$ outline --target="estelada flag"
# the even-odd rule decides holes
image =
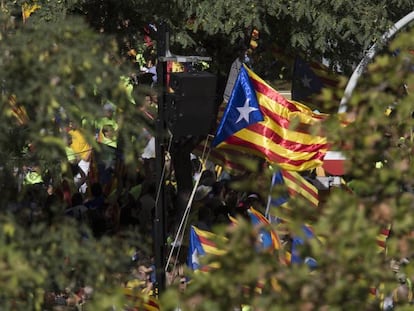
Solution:
[[[287,194],[276,197],[270,196],[270,206],[276,207],[284,204],[290,200],[288,199],[300,198],[304,199],[311,206],[317,208],[319,204],[319,199],[318,190],[312,183],[307,180],[297,172],[291,172],[283,170],[282,171],[278,171],[273,174],[271,184],[272,188],[285,185]]]
[[[279,238],[276,232],[271,228],[271,224],[265,216],[251,206],[247,211],[251,220],[252,224],[256,226],[264,226],[260,231],[260,239],[261,245],[263,249],[277,249],[275,250],[281,249],[281,243]]]
[[[323,89],[331,90],[333,93],[339,86],[341,74],[335,72],[321,62],[313,61],[305,61],[302,57],[297,56],[294,63],[293,76],[291,90],[291,96],[292,100],[295,100],[315,109],[330,113],[336,112],[339,106],[340,98],[334,97],[336,103],[330,103],[330,107],[325,107],[325,103],[318,97],[322,94]]]
[[[213,255],[222,255],[226,252],[217,248],[215,241],[218,237],[214,233],[200,229],[195,226],[191,226],[190,231],[190,239],[188,256],[187,263],[192,270],[196,270],[207,271],[216,265],[214,263],[208,266],[204,266],[200,264],[200,258],[208,254]]]
[[[312,169],[321,165],[328,148],[326,137],[320,134],[320,129],[316,125],[322,121],[327,116],[312,112],[309,108],[299,103],[288,100],[259,77],[244,64],[239,73],[235,85],[211,146],[226,149],[235,149],[261,157],[272,163],[278,164],[281,168],[292,171],[300,171]]]

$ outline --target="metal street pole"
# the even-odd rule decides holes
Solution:
[[[156,172],[157,192],[155,209],[154,228],[154,248],[156,272],[156,291],[158,296],[165,288],[165,270],[167,253],[166,220],[166,207],[165,184],[165,154],[166,150],[168,129],[166,117],[167,105],[167,63],[170,61],[182,63],[194,63],[202,61],[210,61],[212,57],[192,56],[185,56],[173,55],[170,51],[169,39],[170,35],[167,24],[161,23],[157,30],[157,75],[158,97],[158,115],[156,125],[156,134],[155,138],[156,150]]]
[[[158,114],[156,122],[155,149],[156,147],[156,172],[157,192],[155,207],[154,230],[154,238],[153,245],[155,258],[156,276],[156,285],[155,283],[156,294],[159,295],[165,288],[165,271],[164,271],[166,260],[166,222],[165,217],[166,213],[165,180],[164,172],[165,160],[165,150],[167,127],[165,117],[165,94],[167,66],[166,62],[160,61],[161,58],[166,56],[169,44],[169,34],[166,23],[161,23],[157,30],[158,37],[157,40],[157,56],[158,60],[157,65],[158,108]]]
[[[338,109],[338,113],[345,113],[347,110],[347,104],[350,99],[360,77],[369,63],[371,62],[376,55],[380,47],[384,45],[399,31],[414,20],[414,11],[413,11],[402,18],[397,22],[386,32],[382,36],[379,41],[379,44],[376,43],[372,45],[366,54],[360,62],[354,71],[347,84],[342,98]]]

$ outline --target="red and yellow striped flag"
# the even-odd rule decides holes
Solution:
[[[22,4],[22,16],[23,22],[27,22],[26,21],[30,16],[32,14],[41,7],[38,3],[34,2],[30,4],[26,2]]]
[[[14,94],[9,96],[9,98],[8,102],[9,106],[6,110],[6,115],[14,118],[18,124],[19,125],[25,125],[28,123],[29,119],[27,112],[24,106],[18,103],[17,100],[16,96]]]
[[[199,270],[204,272],[208,271],[212,268],[218,268],[217,263],[211,263],[208,265],[201,265],[199,259],[207,254],[220,256],[225,254],[225,250],[217,248],[215,241],[218,238],[217,235],[211,232],[199,229],[195,226],[191,226],[190,231],[190,240],[188,258],[187,263],[189,267],[193,270]]]
[[[270,86],[253,72],[244,65],[240,71],[222,119],[212,145],[218,148],[239,150],[256,155],[265,159],[271,163],[275,163],[285,170],[300,171],[312,169],[321,165],[323,158],[327,151],[328,145],[326,137],[318,133],[321,129],[316,129],[316,125],[326,118],[325,115],[313,113],[309,108],[299,103],[288,100]]]
[[[261,242],[264,248],[270,248],[278,250],[281,249],[281,243],[279,238],[276,232],[270,227],[271,225],[268,219],[262,214],[258,211],[252,207],[247,210],[253,225],[258,226],[264,226],[268,228],[260,231],[260,236]]]
[[[382,227],[378,235],[377,236],[376,242],[380,253],[385,252],[386,252],[386,242],[390,234],[391,229],[391,225],[387,225],[389,226]]]
[[[317,208],[319,204],[319,197],[318,190],[313,184],[308,181],[297,172],[289,171],[282,170],[281,173],[288,192],[290,198],[299,197],[303,197],[309,203],[314,207]]]
[[[123,290],[124,294],[128,301],[129,302],[127,307],[132,309],[127,309],[129,310],[144,311],[159,311],[160,309],[159,303],[157,299],[154,297],[145,295],[141,291],[134,288],[130,288],[126,287]]]

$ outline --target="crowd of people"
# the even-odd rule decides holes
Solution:
[[[142,151],[139,167],[133,172],[124,172],[122,159],[117,143],[117,135],[118,127],[116,106],[106,101],[102,106],[102,116],[94,122],[96,143],[100,147],[96,149],[85,138],[82,125],[70,120],[59,124],[61,137],[64,143],[64,152],[60,166],[62,170],[61,180],[52,180],[49,174],[35,161],[36,149],[30,145],[26,151],[28,160],[21,173],[19,189],[22,195],[22,201],[10,207],[19,215],[19,221],[28,226],[44,221],[50,224],[61,216],[74,219],[81,229],[84,224],[91,229],[82,233],[85,237],[98,239],[104,236],[114,236],[128,228],[135,227],[142,236],[153,237],[153,224],[157,185],[155,179],[155,157],[154,138],[148,132],[145,136],[146,144]],[[203,229],[210,230],[213,224],[219,221],[227,221],[228,206],[236,206],[236,194],[228,187],[225,173],[218,177],[213,164],[208,165],[209,169],[201,171],[202,165],[200,158],[192,154],[191,157],[194,180],[201,175],[199,188],[194,199],[194,212],[191,217],[193,222]],[[129,281],[123,284],[127,297],[130,290],[138,288],[143,295],[154,296],[155,272],[153,258],[141,254],[137,251]],[[63,289],[47,292],[44,305],[56,308],[66,306],[78,308],[93,295],[93,287],[81,286],[75,290]],[[172,168],[166,180],[168,233],[170,242],[176,232],[177,220],[176,201],[177,189]],[[176,285],[183,291],[188,283],[184,271],[186,253],[184,251],[170,263],[166,272],[166,286]],[[148,94],[145,98],[146,103],[137,106],[150,121],[154,121],[153,115],[143,107],[152,106],[157,98]],[[200,208],[203,204],[209,208]]]
[[[23,150],[24,164],[20,169],[16,169],[17,179],[16,189],[20,195],[18,200],[9,204],[10,210],[16,214],[19,222],[26,228],[42,223],[50,224],[62,222],[66,218],[74,221],[84,239],[99,239],[104,236],[114,236],[131,227],[135,228],[144,236],[152,236],[152,221],[156,188],[154,178],[146,178],[146,174],[151,171],[151,163],[155,155],[144,152],[135,171],[125,173],[122,154],[118,145],[118,122],[117,107],[109,101],[102,102],[101,115],[94,121],[87,124],[79,124],[72,120],[55,119],[55,126],[62,141],[63,150],[60,154],[60,160],[46,166],[40,162],[35,144],[30,144]],[[45,308],[49,310],[70,306],[78,308],[91,297],[94,288],[87,286],[80,286],[76,289],[55,289],[48,291],[45,297]],[[144,264],[142,255],[139,260],[139,267],[131,269],[131,278],[141,279],[142,269],[148,272],[151,267]],[[95,128],[95,145],[86,139],[85,130],[86,126]],[[137,105],[137,110],[152,104],[154,97],[149,95],[150,100],[142,105]],[[151,138],[148,133],[140,136],[149,142]],[[146,118],[153,117],[148,110]],[[123,284],[129,287],[138,283]]]
[[[62,135],[66,145],[65,150],[68,167],[67,174],[63,175],[60,187],[48,183],[47,175],[41,173],[38,167],[32,165],[25,168],[21,189],[24,194],[24,202],[29,208],[24,210],[23,218],[29,225],[41,219],[52,222],[56,212],[51,209],[57,203],[62,207],[60,212],[65,217],[73,218],[78,222],[89,226],[94,238],[115,235],[124,229],[133,226],[144,236],[152,236],[154,232],[153,222],[155,209],[157,185],[154,176],[154,138],[147,135],[148,143],[142,154],[142,169],[126,176],[119,176],[118,171],[121,165],[117,147],[116,132],[118,128],[115,115],[115,106],[110,103],[105,103],[102,108],[103,116],[95,122],[97,142],[101,148],[97,153],[85,139],[78,125],[69,121]],[[239,192],[229,187],[233,177],[210,162],[202,162],[198,156],[191,154],[192,172],[194,183],[199,177],[199,183],[192,204],[192,210],[188,221],[202,230],[211,231],[214,225],[220,223],[230,223],[229,215],[243,215],[247,208],[253,206],[263,213],[266,204],[259,193]],[[144,256],[137,251],[130,273],[129,281],[122,284],[126,297],[136,298],[136,291],[145,296],[152,297],[156,295],[154,291],[156,285],[154,259],[150,256]],[[410,260],[393,260],[392,268],[396,273],[397,286],[390,295],[382,297],[384,310],[391,310],[395,305],[413,302],[412,280],[400,271],[408,264]],[[54,292],[48,292],[44,299],[46,305],[78,308],[92,297],[93,287],[83,286],[74,291],[65,289]],[[166,286],[178,286],[180,290],[185,290],[188,281],[185,271],[187,253],[184,246],[181,253],[171,259],[166,270]],[[166,181],[168,207],[167,211],[169,242],[172,246],[178,223],[177,219],[176,200],[177,192],[173,168]],[[124,178],[122,192],[115,191],[117,178]]]
[[[21,191],[24,195],[24,205],[30,207],[25,209],[22,218],[29,225],[41,219],[51,222],[56,212],[52,208],[57,202],[62,206],[61,213],[64,217],[69,217],[89,226],[93,237],[98,239],[105,235],[113,235],[130,226],[136,227],[143,236],[152,236],[157,187],[154,176],[155,140],[149,133],[142,133],[141,137],[145,137],[147,143],[141,155],[142,168],[131,174],[122,174],[122,156],[119,151],[117,139],[118,123],[116,117],[116,106],[106,101],[102,106],[102,116],[95,121],[96,141],[100,149],[95,151],[82,134],[82,126],[70,120],[63,126],[62,137],[65,143],[66,166],[60,186],[49,183],[47,174],[40,171],[40,167],[31,163],[23,168]],[[266,203],[258,193],[238,192],[230,187],[232,177],[222,170],[218,170],[214,163],[201,161],[198,156],[191,154],[193,182],[200,176],[199,183],[195,194],[189,221],[200,229],[210,231],[215,224],[231,222],[229,216],[242,215],[252,205],[258,210],[264,212]],[[153,257],[143,256],[137,251],[129,281],[123,284],[126,296],[132,296],[131,291],[138,289],[143,295],[154,296],[155,270]],[[48,292],[45,298],[46,303],[55,306],[69,306],[78,307],[92,297],[93,287],[82,286],[75,292],[64,290],[57,292]],[[400,273],[400,267],[408,263],[398,260],[398,270],[393,266],[396,272],[398,285],[392,295],[384,298],[383,310],[391,310],[392,306],[402,303],[412,302],[413,291],[410,278]],[[167,286],[175,285],[184,291],[188,283],[184,268],[187,254],[184,249],[178,257],[173,257],[166,271],[166,280]],[[172,169],[166,181],[167,203],[168,234],[173,237],[177,229],[177,209],[176,202],[177,190]],[[143,115],[153,122],[155,117],[145,108],[156,103],[156,97],[147,94],[141,107]],[[123,188],[118,187],[121,179]]]

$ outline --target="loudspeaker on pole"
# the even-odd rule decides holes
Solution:
[[[216,89],[217,79],[215,75],[207,72],[194,71],[196,72],[185,72],[171,73],[170,81],[169,85],[173,92],[167,95],[166,105],[167,125],[169,129],[175,137],[192,136],[200,136],[209,134],[215,122],[216,116]]]

